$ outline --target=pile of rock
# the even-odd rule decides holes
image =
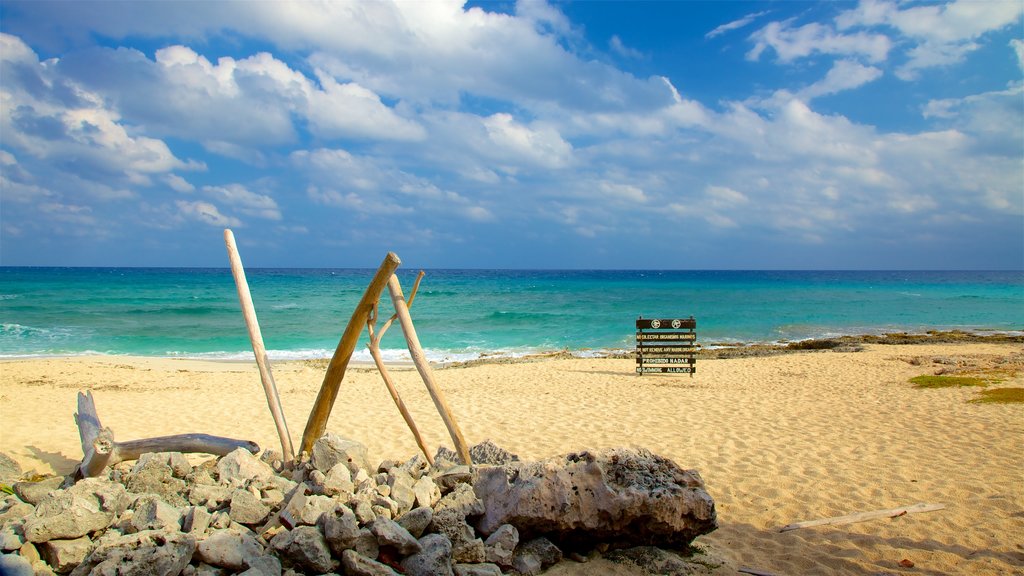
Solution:
[[[135,463],[119,463],[104,477],[78,481],[56,478],[41,482],[19,482],[0,505],[0,574],[243,575],[343,574],[473,575],[536,574],[568,555],[582,561],[590,550],[655,545],[684,548],[694,537],[715,529],[715,507],[698,475],[646,451],[619,449],[572,454],[541,462],[526,463],[488,442],[472,448],[474,467],[460,465],[452,452],[442,449],[431,467],[420,456],[403,463],[386,461],[371,469],[364,445],[329,434],[316,442],[310,460],[284,472],[271,451],[259,459],[242,448],[220,459],[193,466],[179,453],[146,454]]]

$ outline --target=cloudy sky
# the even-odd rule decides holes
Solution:
[[[23,2],[0,0],[0,265],[227,266],[221,230],[234,228],[246,266],[373,267],[392,249],[411,267],[502,268],[618,268],[961,269],[1024,268],[1024,1],[896,2],[485,2]]]

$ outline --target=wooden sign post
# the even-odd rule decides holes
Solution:
[[[692,377],[696,370],[696,322],[694,318],[644,319],[641,315],[636,321],[636,372],[641,375],[648,373],[689,373]]]

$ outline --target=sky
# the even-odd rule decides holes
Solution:
[[[228,266],[222,229],[233,229],[246,267],[376,267],[390,250],[413,268],[696,269],[1024,269],[1024,1],[812,2],[540,2],[269,2],[65,2],[0,0],[0,265],[67,266]]]

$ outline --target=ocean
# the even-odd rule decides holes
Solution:
[[[771,343],[850,335],[949,330],[1016,332],[1024,330],[1024,271],[653,271],[427,270],[412,309],[413,321],[430,360],[463,361],[490,355],[515,356],[561,350],[583,355],[601,355],[634,348],[636,317],[696,317],[698,340],[704,347],[733,343]],[[230,269],[88,268],[40,268],[0,267],[0,357],[102,354],[249,360],[252,354]],[[330,358],[353,310],[375,270],[366,269],[246,269],[246,273],[267,349],[272,359]],[[408,359],[397,322],[381,343],[388,360]],[[398,276],[408,297],[417,270],[401,269]],[[381,303],[382,321],[393,311],[386,289]],[[370,360],[364,344],[359,344],[354,360]]]

